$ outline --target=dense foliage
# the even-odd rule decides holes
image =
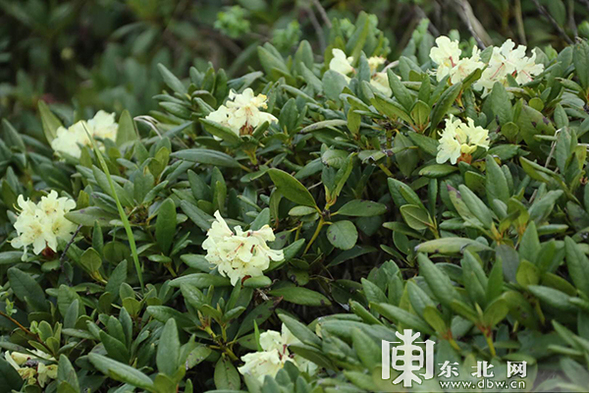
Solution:
[[[433,37],[425,20],[417,26],[398,60],[392,62],[390,40],[379,30],[377,16],[361,13],[354,23],[334,18],[322,52],[303,39],[290,53],[269,43],[255,47],[260,68],[235,77],[214,66],[190,68],[187,78],[178,77],[163,64],[155,66],[165,85],[149,115],[134,117],[125,109],[117,118],[101,111],[90,117],[38,101],[43,141],[30,137],[5,119],[0,142],[2,248],[0,254],[0,389],[31,392],[127,391],[170,392],[228,391],[279,392],[387,391],[398,388],[381,377],[381,340],[396,341],[395,332],[410,328],[435,341],[436,359],[457,361],[467,377],[477,360],[487,360],[498,370],[508,361],[528,361],[527,388],[534,391],[585,390],[589,379],[589,187],[586,174],[589,137],[589,44],[582,40],[559,51],[515,47],[510,41],[478,51],[475,38],[464,41]],[[436,377],[420,387],[425,390],[440,388]]]

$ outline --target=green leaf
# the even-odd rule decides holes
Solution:
[[[155,236],[158,244],[161,250],[164,254],[168,254],[172,244],[176,230],[176,219],[177,221],[176,207],[174,202],[170,197],[161,204],[157,214]]]
[[[412,229],[417,230],[424,230],[433,227],[433,224],[430,217],[428,212],[419,206],[409,204],[401,206],[400,210],[401,214],[406,222]]]
[[[354,328],[352,331],[352,339],[354,351],[355,351],[362,364],[370,370],[373,370],[382,365],[381,358],[381,348],[372,337],[360,329]]]
[[[566,237],[564,241],[565,242],[566,260],[570,276],[577,289],[589,297],[589,261],[587,257],[573,239]]]
[[[98,271],[102,265],[102,259],[100,255],[94,248],[90,247],[83,252],[80,258],[80,263],[88,272],[93,273]]]
[[[24,272],[15,267],[10,267],[7,272],[9,282],[15,296],[20,300],[28,303],[34,310],[43,311],[47,311],[49,310],[43,289],[41,287],[30,274]]]
[[[119,125],[116,137],[116,143],[118,147],[125,145],[126,143],[133,142],[139,140],[139,134],[135,123],[128,110],[124,110],[121,115],[119,119]]]
[[[533,285],[529,285],[527,289],[535,296],[539,299],[544,303],[552,307],[559,312],[574,312],[578,310],[573,304],[569,302],[570,296],[565,293],[555,289],[543,286]]]
[[[284,197],[300,205],[314,207],[316,207],[316,203],[313,197],[306,187],[304,186],[296,179],[288,173],[278,169],[272,168],[267,172],[278,190]]]
[[[442,164],[432,164],[434,165],[429,165],[423,168],[419,171],[419,175],[434,178],[439,178],[447,176],[459,170],[457,166]]]
[[[147,390],[151,392],[155,392],[153,381],[146,375],[136,369],[125,364],[96,353],[88,353],[88,358],[94,367],[107,376],[115,380],[126,383],[139,388]]]
[[[165,84],[175,92],[183,95],[187,94],[187,90],[183,83],[171,72],[162,64],[160,62],[157,66]]]
[[[398,324],[401,324],[405,327],[416,330],[425,334],[434,334],[434,332],[428,324],[422,319],[420,317],[398,307],[387,303],[370,303],[371,309],[379,313],[388,319]]]
[[[61,354],[59,358],[58,371],[57,369],[58,392],[62,393],[62,389],[64,392],[72,392],[72,393],[80,391],[79,384],[76,372],[74,368],[69,360],[65,355]],[[66,390],[63,389],[64,384],[68,384]]]
[[[203,232],[207,232],[211,226],[211,222],[214,218],[200,209],[198,207],[187,201],[183,200],[180,204],[182,211],[200,228]]]
[[[2,119],[3,128],[4,130],[4,134],[3,138],[7,145],[18,149],[18,150],[23,152],[27,150],[24,142],[21,136],[11,124],[7,119]]]
[[[472,252],[476,252],[488,250],[491,250],[491,248],[482,243],[472,239],[457,237],[446,237],[444,238],[436,239],[424,242],[415,247],[416,252],[447,254],[455,254],[462,253],[467,249]]]
[[[20,391],[22,385],[24,381],[19,374],[15,368],[4,359],[3,355],[0,359],[0,385],[8,392],[12,390],[16,391]]]
[[[431,116],[431,132],[436,129],[438,125],[446,114],[455,101],[459,94],[462,88],[462,84],[461,82],[451,86],[447,89],[443,93],[434,107]]]
[[[47,139],[50,144],[56,138],[57,134],[57,129],[63,126],[61,122],[50,110],[44,101],[39,100],[38,107],[41,118],[44,133]]]
[[[441,335],[447,334],[448,328],[445,323],[441,314],[434,306],[429,305],[424,308],[423,313],[423,318],[429,325],[433,327],[436,332]]]
[[[576,44],[573,49],[573,61],[575,66],[576,72],[575,74],[578,76],[581,85],[586,93],[589,88],[589,44],[583,40]]]
[[[420,273],[424,278],[432,292],[439,302],[448,307],[451,307],[453,301],[460,299],[459,295],[448,276],[439,268],[433,264],[425,254],[419,253],[417,257]]]
[[[170,377],[174,377],[179,368],[182,366],[179,362],[180,344],[176,322],[172,317],[165,324],[160,336],[159,343],[157,347],[156,363],[159,372],[163,373]]]
[[[173,279],[168,284],[173,287],[179,287],[183,284],[187,284],[192,285],[198,288],[207,288],[211,285],[217,287],[230,286],[230,280],[227,278],[206,273],[194,273]]]
[[[240,389],[241,383],[239,374],[237,370],[230,360],[226,357],[222,356],[217,362],[215,366],[214,375],[214,379],[215,385],[217,389],[223,389],[231,391],[236,391]]]
[[[395,119],[399,118],[409,124],[413,124],[413,120],[406,110],[398,103],[386,97],[377,91],[371,101],[371,102],[378,111],[378,112],[391,119]]]
[[[511,101],[505,88],[501,83],[495,82],[491,92],[487,99],[490,101],[492,111],[497,117],[501,126],[513,120],[513,116],[511,104]]]
[[[23,251],[7,251],[3,252],[0,252],[0,265],[5,265],[14,264],[20,262],[23,255]]]
[[[483,314],[483,320],[486,326],[493,327],[495,326],[505,318],[509,312],[509,308],[507,303],[503,298],[498,298],[486,308]]]
[[[397,100],[404,108],[407,113],[411,111],[414,104],[414,98],[409,91],[394,72],[389,68],[387,71],[388,80],[394,96]]]
[[[338,210],[337,214],[349,216],[364,217],[368,217],[381,215],[385,213],[387,209],[385,205],[377,202],[362,200],[355,199],[347,203]]]
[[[237,168],[242,167],[237,160],[225,153],[219,151],[202,148],[196,148],[192,149],[187,149],[178,151],[171,154],[172,157],[192,162],[208,165],[226,167]]]
[[[241,143],[241,139],[239,135],[238,135],[229,128],[218,123],[201,117],[200,121],[204,126],[207,131],[213,135],[232,145],[237,145]]]
[[[356,243],[358,238],[358,234],[357,230],[355,226],[352,222],[347,220],[335,222],[328,227],[327,232],[327,237],[329,241],[333,246],[343,250],[348,250],[352,248]]]
[[[492,156],[488,155],[486,159],[486,187],[487,199],[489,203],[497,199],[501,200],[502,202],[507,203],[510,196],[508,184],[505,175],[500,167]]]
[[[305,325],[285,313],[278,313],[278,316],[292,334],[302,342],[309,345],[320,347],[322,342],[320,338],[310,329]]]
[[[465,185],[460,185],[459,188],[460,192],[460,196],[472,214],[482,223],[485,228],[491,228],[493,221],[493,216],[491,211],[481,199]]]
[[[282,297],[283,300],[291,303],[309,306],[330,306],[331,303],[327,297],[320,293],[306,288],[293,286],[291,287],[285,287],[271,290],[269,294],[276,297]]]

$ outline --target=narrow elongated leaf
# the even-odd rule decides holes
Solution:
[[[225,153],[213,150],[202,148],[196,148],[192,149],[186,149],[172,153],[171,156],[188,161],[194,162],[207,165],[236,168],[240,167],[239,162],[232,157]]]

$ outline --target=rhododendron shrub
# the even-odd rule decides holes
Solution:
[[[439,392],[444,377],[439,368],[448,361],[469,379],[478,362],[491,365],[497,376],[513,362],[527,362],[527,373],[513,378],[531,391],[586,390],[589,340],[589,188],[587,177],[589,134],[589,44],[581,40],[557,53],[504,41],[485,48],[454,33],[433,38],[424,23],[416,29],[401,56],[394,56],[375,16],[362,13],[354,24],[334,18],[322,51],[303,40],[287,56],[267,42],[256,48],[260,68],[234,77],[212,66],[189,69],[184,80],[160,65],[159,70],[166,89],[154,97],[159,109],[133,118],[129,113],[64,116],[59,107],[38,102],[44,142],[24,137],[6,121],[0,146],[2,242],[0,252],[0,386],[27,392],[145,391],[157,393],[219,391],[280,392],[393,391],[400,371],[383,363],[381,342],[398,342],[397,333],[413,330],[421,350],[434,345],[433,369],[419,389]]]

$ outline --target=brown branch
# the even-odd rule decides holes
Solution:
[[[570,38],[558,23],[550,14],[545,8],[545,7],[540,4],[538,0],[532,0],[532,1],[535,5],[537,9],[552,25],[556,30],[565,40],[568,44],[572,45],[573,43],[572,39]]]
[[[326,12],[323,6],[321,5],[319,0],[313,0],[313,2],[325,24],[328,28],[331,28],[332,26],[331,22],[328,17]]]

